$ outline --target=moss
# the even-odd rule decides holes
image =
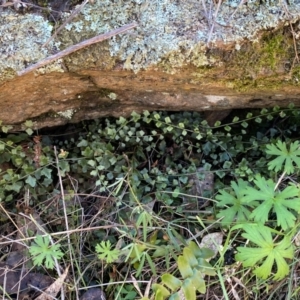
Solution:
[[[15,77],[16,75],[16,71],[11,68],[6,68],[1,71],[3,72],[0,72],[0,82],[3,81],[11,79]]]
[[[109,47],[107,42],[103,42],[96,45],[92,45],[89,47],[76,52],[64,58],[64,63],[70,72],[75,72],[78,70],[93,68],[99,68],[103,70],[111,70],[115,66],[115,62],[116,58],[111,56],[109,52]]]
[[[278,63],[282,63],[282,60],[286,57],[287,51],[288,49],[285,48],[284,41],[284,35],[278,32],[277,34],[273,36],[262,41],[263,45],[259,52],[260,56],[260,62],[262,67],[269,67],[273,70],[275,70],[278,65]]]
[[[289,71],[285,69],[285,63],[293,61],[293,42],[288,34],[284,34],[282,28],[274,33],[266,34],[262,39],[260,43],[247,44],[247,45],[243,47],[233,55],[229,64],[228,63],[228,68],[233,77],[231,78],[233,86],[233,88],[239,91],[247,91],[251,89],[262,89],[266,88],[274,90],[287,84],[286,80],[278,81],[278,75],[288,75]]]

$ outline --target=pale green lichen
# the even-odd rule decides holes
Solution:
[[[0,10],[1,15],[0,20],[0,77],[2,80],[12,77],[7,75],[13,73],[8,70],[20,71],[27,67],[28,64],[34,63],[46,57],[49,53],[47,48],[43,48],[42,46],[51,35],[52,29],[52,25],[41,16],[33,14],[27,14],[23,15],[12,11],[8,9],[4,10]]]
[[[187,64],[191,64],[197,67],[212,66],[219,62],[214,58],[206,55],[206,43],[211,28],[212,20],[208,21],[200,1],[189,0],[183,1],[155,0],[149,1],[143,0],[127,1],[117,0],[113,1],[107,0],[97,0],[92,4],[87,4],[77,18],[66,28],[71,31],[63,36],[62,41],[71,44],[78,39],[82,40],[98,34],[104,33],[116,28],[134,21],[138,21],[138,27],[120,36],[116,36],[110,39],[108,49],[110,56],[122,61],[124,69],[136,71],[155,65],[163,66],[165,70],[172,72],[172,70]],[[293,22],[299,18],[300,12],[299,0],[291,0],[287,7],[293,15],[286,14],[283,7],[284,3],[280,0],[268,1],[261,5],[258,0],[249,0],[246,5],[239,5],[240,0],[223,1],[216,20],[215,27],[211,35],[211,46],[216,47],[221,43],[233,44],[232,49],[240,50],[244,39],[256,41],[261,30],[273,28],[287,21]],[[216,5],[212,4],[212,14],[215,13]],[[205,1],[208,10],[210,7],[210,1]],[[234,12],[234,18],[230,19]],[[77,31],[81,32],[76,36]]]
[[[158,66],[169,72],[174,72],[178,68],[189,64],[199,68],[215,66],[220,66],[220,57],[207,54],[207,39],[210,34],[212,21],[205,13],[201,1],[191,0],[180,1],[166,0],[113,0],[96,0],[85,5],[83,9],[73,20],[69,22],[56,40],[57,50],[63,49],[99,34],[105,33],[126,24],[136,21],[138,24],[137,28],[112,38],[107,41],[90,46],[64,58],[65,63],[69,71],[92,67],[111,70],[115,65],[135,72],[153,66]],[[243,48],[244,41],[259,41],[261,29],[271,29],[285,22],[294,23],[300,16],[300,0],[290,0],[287,6],[283,0],[266,1],[260,6],[258,0],[248,0],[246,5],[239,5],[241,0],[223,0],[214,23],[215,27],[211,34],[210,44],[211,48],[218,48],[219,45],[228,44],[228,49],[239,51]],[[0,26],[0,46],[2,50],[0,54],[0,76],[10,75],[15,72],[52,54],[51,50],[41,47],[51,35],[52,26],[41,16],[30,14],[21,15],[7,9],[1,11]],[[210,0],[204,0],[207,10],[211,8],[211,15],[216,15],[216,5]],[[40,72],[57,71],[62,71],[59,64],[55,64],[53,68],[49,66]],[[65,20],[70,14],[65,12],[64,16]],[[293,13],[288,14],[287,10]]]
[[[76,109],[69,109],[67,110],[58,112],[55,114],[59,115],[59,116],[69,120],[71,120],[73,116],[76,111]]]
[[[111,93],[108,94],[108,97],[112,100],[116,100],[117,99],[117,95],[116,94],[111,92]]]

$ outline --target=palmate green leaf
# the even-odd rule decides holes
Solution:
[[[111,263],[118,259],[118,258],[120,254],[120,250],[116,249],[111,249],[111,243],[108,239],[108,241],[102,241],[101,243],[97,244],[95,249],[98,254],[98,258],[104,260],[108,263]]]
[[[248,247],[237,247],[238,253],[235,258],[242,263],[244,267],[253,267],[261,265],[254,270],[254,272],[257,276],[264,279],[268,278],[271,274],[275,263],[277,272],[274,277],[275,280],[280,280],[289,274],[289,267],[285,259],[292,259],[294,256],[294,250],[290,235],[285,237],[281,241],[274,243],[272,238],[271,229],[261,224],[248,224],[243,226],[245,233],[241,235],[258,246],[254,248]]]
[[[281,170],[285,171],[288,175],[294,172],[294,170],[295,164],[299,169],[300,167],[300,148],[299,150],[300,145],[298,141],[292,142],[290,145],[289,150],[285,142],[283,142],[279,140],[276,144],[277,145],[271,144],[270,146],[270,144],[266,146],[266,152],[267,154],[276,156],[278,157],[272,160],[268,163],[268,169],[271,170],[275,170],[276,172]]]
[[[300,209],[300,200],[298,196],[299,191],[296,186],[290,186],[286,187],[283,191],[278,191],[274,190],[276,185],[277,184],[270,179],[267,180],[259,175],[257,175],[254,180],[254,182],[257,188],[255,188],[248,186],[245,192],[245,199],[250,205],[252,201],[261,201],[260,205],[254,209],[250,215],[250,218],[258,222],[264,223],[268,220],[270,211],[275,212],[277,220],[277,224],[282,227],[283,231],[294,226],[296,218],[292,211],[298,212]]]
[[[60,250],[60,244],[58,244],[50,245],[50,238],[47,236],[44,237],[40,235],[37,235],[35,239],[33,244],[30,246],[29,251],[30,253],[33,257],[33,261],[35,266],[40,266],[44,264],[46,268],[53,269],[54,265],[54,259],[59,259],[64,255]]]
[[[222,218],[221,223],[225,226],[230,225],[234,220],[239,223],[241,223],[248,220],[251,213],[249,209],[254,207],[258,205],[258,202],[252,200],[251,203],[248,203],[245,198],[245,193],[248,183],[240,179],[236,182],[231,182],[231,186],[234,193],[229,193],[225,190],[221,190],[220,193],[216,197],[218,207],[228,207],[221,210],[217,215],[218,218]]]

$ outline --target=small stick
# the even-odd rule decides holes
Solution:
[[[48,64],[56,60],[72,53],[88,46],[102,41],[110,38],[114,36],[125,32],[136,27],[138,25],[135,23],[131,23],[106,33],[102,34],[89,39],[75,45],[69,47],[56,54],[52,55],[37,63],[21,71],[17,72],[17,75],[20,76],[24,75],[30,72]]]
[[[89,1],[90,0],[86,0],[68,17],[65,21],[56,31],[55,29],[55,33],[44,43],[42,47],[46,47],[50,42],[50,41],[54,39],[58,34],[67,24],[68,23],[78,14]]]
[[[213,18],[213,20],[210,30],[209,35],[207,41],[207,45],[209,45],[211,38],[214,28],[215,23],[216,21],[220,6],[222,2],[222,0],[219,0],[217,6],[215,14]]]

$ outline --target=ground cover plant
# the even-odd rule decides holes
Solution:
[[[292,106],[288,107],[248,111],[235,111],[225,120],[210,127],[199,112],[152,112],[134,113],[128,118],[109,118],[90,121],[64,127],[65,135],[56,134],[55,130],[35,132],[31,122],[24,123],[25,133],[7,133],[8,128],[3,125],[1,140],[0,213],[1,239],[0,284],[2,292],[6,297],[38,297],[39,290],[49,288],[52,282],[56,287],[51,298],[72,299],[84,299],[84,291],[96,292],[99,299],[122,299],[275,299],[281,297],[297,300],[298,286],[298,267],[300,192],[298,182],[300,161],[299,134],[300,111]],[[21,270],[26,270],[27,276],[23,276]],[[208,177],[214,181],[207,184]]]

